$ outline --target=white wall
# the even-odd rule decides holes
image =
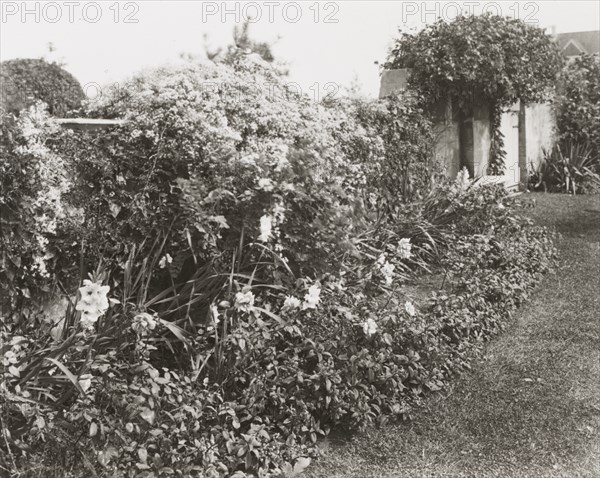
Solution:
[[[543,157],[543,149],[549,150],[553,144],[555,136],[555,123],[551,105],[548,103],[537,103],[526,106],[526,118],[527,162],[528,168],[535,170],[538,166]]]

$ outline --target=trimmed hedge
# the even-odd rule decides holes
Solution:
[[[2,83],[0,107],[4,112],[17,114],[22,110],[28,108],[38,101],[46,103],[50,114],[59,117],[67,116],[71,111],[80,108],[85,96],[80,84],[74,76],[55,63],[49,63],[42,59],[16,59],[4,61],[0,64],[0,78]]]

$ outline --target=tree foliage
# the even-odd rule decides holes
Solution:
[[[490,15],[479,16],[461,17],[449,23],[442,20],[428,26],[416,35],[402,34],[397,40],[389,55],[385,68],[412,68],[410,83],[429,101],[436,101],[445,97],[456,99],[459,107],[468,107],[477,95],[491,103],[503,107],[508,106],[518,100],[529,102],[542,100],[547,89],[553,86],[562,64],[562,60],[555,42],[540,28],[529,25],[520,20]]]
[[[600,63],[597,56],[583,55],[567,65],[561,75],[555,105],[558,138],[561,143],[571,142],[582,144],[589,144],[596,162],[600,162]]]
[[[70,110],[79,108],[84,97],[81,86],[74,76],[55,63],[49,63],[42,59],[15,59],[2,62],[0,75],[2,82],[1,107],[7,112],[16,113],[23,109],[31,106],[37,101],[42,101],[48,105],[48,112],[55,116],[66,116]]]
[[[385,68],[411,68],[409,83],[431,107],[444,98],[450,98],[458,109],[468,114],[475,102],[487,102],[490,106],[491,140],[489,174],[502,174],[504,169],[503,139],[499,128],[502,109],[520,100],[527,103],[544,99],[548,89],[553,87],[562,64],[562,60],[555,42],[542,29],[526,24],[521,20],[489,15],[480,16],[460,17],[449,23],[442,20],[428,26],[416,35],[402,34],[397,40],[389,55]]]

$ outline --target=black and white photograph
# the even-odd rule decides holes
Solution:
[[[185,0],[0,1],[0,478],[600,478],[600,0],[521,1],[216,1]]]

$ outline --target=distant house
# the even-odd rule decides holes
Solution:
[[[600,54],[600,31],[596,30],[591,31],[575,32],[571,32],[556,34],[555,39],[564,55],[571,60],[585,53],[588,54]]]

